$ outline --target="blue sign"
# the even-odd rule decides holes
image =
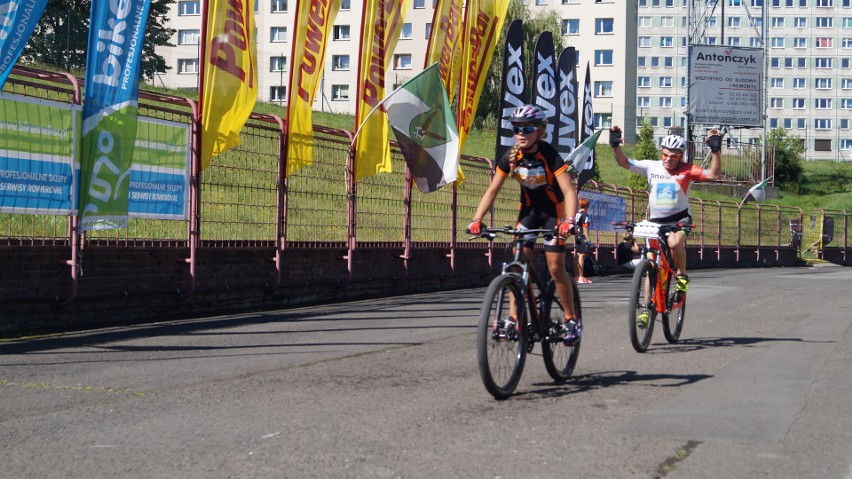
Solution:
[[[613,195],[592,192],[581,190],[578,197],[588,199],[590,203],[587,213],[590,219],[590,229],[601,231],[615,231],[612,225],[613,222],[622,222],[626,220],[626,214],[627,210],[625,198]]]

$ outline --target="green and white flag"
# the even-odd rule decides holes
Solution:
[[[407,165],[419,190],[424,193],[432,192],[457,179],[459,159],[459,136],[446,91],[441,80],[438,64],[435,63],[388,95],[383,101],[390,125],[393,130]]]
[[[569,167],[569,171],[572,171],[576,173],[582,172],[588,168],[587,164],[591,159],[594,149],[599,137],[604,129],[600,128],[597,132],[587,138],[565,158],[565,162]]]
[[[773,177],[771,176],[752,187],[751,187],[741,202],[739,208],[752,201],[759,203],[761,203],[765,200],[766,196],[766,190],[768,183]]]

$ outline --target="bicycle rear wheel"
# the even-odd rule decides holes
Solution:
[[[565,346],[562,341],[562,325],[564,321],[564,309],[559,299],[556,295],[554,281],[550,280],[546,287],[547,291],[542,296],[541,318],[545,336],[541,341],[543,359],[547,372],[557,382],[564,382],[570,377],[575,367],[579,354],[582,339],[577,340],[572,346]],[[572,281],[574,300],[574,309],[577,317],[582,318],[579,292],[576,284]]]
[[[668,313],[662,315],[663,330],[666,338],[669,343],[673,344],[678,341],[684,324],[686,304],[686,298],[684,298],[682,303],[679,307]],[[676,305],[676,294],[675,292],[669,302]]]
[[[477,338],[477,357],[481,379],[487,391],[497,399],[505,399],[515,390],[522,374],[527,353],[528,331],[525,324],[523,300],[517,278],[509,275],[501,275],[493,280],[486,291],[480,313]],[[514,325],[506,328],[506,320],[510,317],[514,318]],[[514,298],[517,311],[511,311],[510,298]]]
[[[653,302],[654,293],[656,285],[656,274],[653,263],[648,260],[643,260],[636,267],[633,275],[628,310],[628,325],[631,342],[635,350],[641,353],[646,352],[652,336],[657,312]],[[647,321],[640,321],[640,316],[647,313]]]

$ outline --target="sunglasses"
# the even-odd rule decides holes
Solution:
[[[669,154],[665,153],[661,153],[662,160],[663,159],[679,159],[682,157],[682,153]]]
[[[515,126],[512,127],[514,134],[530,134],[537,130],[539,128],[536,126],[530,125],[528,126],[523,126],[521,127]]]

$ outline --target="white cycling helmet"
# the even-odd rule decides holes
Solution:
[[[530,123],[545,126],[547,123],[547,118],[545,112],[541,110],[541,108],[535,105],[527,104],[513,110],[511,114],[506,117],[505,119],[512,123]]]
[[[666,149],[673,150],[677,150],[683,152],[685,148],[685,140],[681,136],[673,135],[668,135],[663,139],[661,143],[661,147]]]

